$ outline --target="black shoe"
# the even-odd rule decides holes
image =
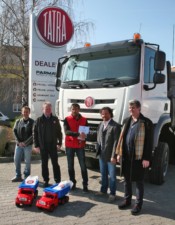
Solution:
[[[43,186],[44,188],[49,187],[49,183],[47,182],[45,182]]]
[[[131,201],[125,200],[119,205],[118,206],[118,207],[120,210],[125,209],[131,205]]]
[[[55,183],[58,183],[56,184],[60,183],[60,180],[55,180]]]
[[[24,180],[20,177],[14,177],[14,179],[13,177],[11,181],[14,182],[22,182]]]
[[[87,193],[88,191],[88,187],[86,186],[84,187],[83,188],[83,193]]]
[[[141,207],[136,204],[136,206],[135,204],[131,211],[132,216],[133,215],[138,215],[136,214],[140,213],[141,209]]]
[[[71,190],[75,190],[76,188],[76,183],[74,183],[71,189]]]

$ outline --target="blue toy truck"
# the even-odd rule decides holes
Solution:
[[[54,211],[55,207],[56,207],[60,204],[63,204],[69,201],[69,196],[67,196],[67,195],[72,187],[73,183],[70,181],[64,181],[57,184],[55,184],[52,186],[45,188],[42,197],[36,202],[36,206],[40,209],[45,209],[49,211],[50,212]]]
[[[28,176],[19,186],[18,193],[16,198],[15,203],[17,207],[21,207],[25,205],[32,206],[34,200],[37,196],[38,195],[38,191],[37,188],[39,183],[38,176]]]

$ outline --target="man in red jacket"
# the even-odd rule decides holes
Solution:
[[[71,115],[66,117],[64,121],[64,129],[66,137],[65,138],[65,143],[66,151],[68,166],[68,171],[70,179],[74,184],[72,188],[73,189],[77,188],[76,187],[76,183],[74,165],[74,158],[76,152],[76,154],[80,165],[83,182],[83,191],[86,192],[88,191],[88,177],[87,168],[85,162],[85,149],[84,151],[86,134],[83,132],[79,132],[79,127],[82,126],[87,126],[87,119],[82,116],[79,112],[80,108],[79,104],[72,104],[71,109]]]

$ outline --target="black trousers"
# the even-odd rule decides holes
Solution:
[[[49,174],[48,163],[49,157],[50,157],[53,169],[53,173],[55,182],[58,183],[61,181],[61,174],[60,167],[58,163],[58,158],[56,146],[53,146],[52,143],[45,143],[44,148],[45,149],[41,149],[41,161],[42,175],[45,182],[49,182]]]
[[[143,202],[144,188],[144,181],[142,180],[138,181],[135,181],[136,185],[136,197],[135,204],[136,204],[140,207],[142,207]],[[131,201],[132,197],[132,183],[128,177],[125,177],[124,186],[124,190],[125,194],[124,196],[127,201]]]

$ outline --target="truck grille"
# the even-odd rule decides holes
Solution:
[[[115,100],[116,99],[95,99],[95,105],[100,104],[114,104]],[[84,99],[70,99],[70,102],[73,103],[82,103],[83,104],[84,103]]]

